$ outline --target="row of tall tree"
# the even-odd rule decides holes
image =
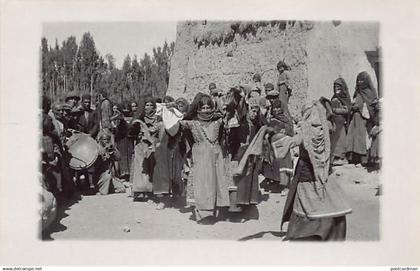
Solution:
[[[75,91],[80,94],[83,93],[92,93],[94,96],[98,91],[103,90],[107,92],[110,99],[115,103],[123,103],[128,101],[137,100],[145,96],[151,95],[157,97],[161,97],[165,95],[169,81],[170,59],[174,51],[174,42],[169,44],[165,41],[162,47],[153,48],[153,53],[151,56],[145,52],[143,58],[139,59],[135,55],[132,59],[128,54],[126,57],[121,68],[117,68],[115,64],[115,58],[110,54],[103,56],[99,55],[96,49],[94,40],[90,33],[88,32],[83,35],[79,45],[75,37],[71,36],[64,40],[60,46],[56,39],[54,48],[48,44],[48,40],[42,37],[41,44],[41,85],[43,94],[48,96],[54,101],[62,98],[70,91]]]

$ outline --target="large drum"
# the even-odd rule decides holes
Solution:
[[[96,160],[99,152],[99,148],[95,140],[90,136],[86,134],[82,133],[77,133],[72,135],[69,139],[66,144],[68,147],[70,155],[70,160],[69,165],[72,169],[77,170],[81,170],[86,169],[92,166]]]

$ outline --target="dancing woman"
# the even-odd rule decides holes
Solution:
[[[199,93],[194,100],[189,114],[187,114],[187,118],[192,120],[185,120],[180,121],[181,126],[191,131],[194,141],[192,147],[192,176],[195,206],[195,216],[197,221],[204,224],[209,223],[213,223],[218,208],[229,207],[229,202],[228,183],[225,174],[223,154],[220,144],[220,133],[222,126],[222,116],[216,112],[213,100],[209,95]]]
[[[292,137],[286,136],[274,143],[277,155],[281,157],[286,155],[290,149],[295,146],[299,146],[300,154],[294,178],[291,184],[290,189],[283,212],[282,224],[289,221],[286,237],[286,240],[344,240],[346,235],[346,215],[352,211],[346,202],[344,194],[333,178],[329,178],[328,173],[329,169],[330,149],[330,142],[329,131],[332,126],[328,122],[326,116],[326,110],[319,101],[315,101],[304,106],[302,113],[302,118],[296,135]]]

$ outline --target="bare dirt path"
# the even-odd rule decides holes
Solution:
[[[284,234],[280,230],[280,222],[286,197],[281,197],[279,193],[270,193],[262,191],[263,200],[251,214],[259,219],[252,219],[242,223],[235,223],[227,221],[220,221],[213,225],[200,225],[190,219],[191,212],[183,213],[177,208],[166,208],[162,210],[156,210],[156,206],[143,202],[133,202],[131,198],[124,194],[82,196],[74,201],[59,209],[57,221],[52,225],[47,239],[62,240],[68,239],[75,240],[138,239],[163,239],[167,240],[186,239],[215,239],[238,240],[259,240],[263,239],[280,240]],[[353,213],[347,216],[347,240],[380,240],[380,201],[381,197],[377,195],[379,182],[378,173],[368,173],[364,168],[356,168],[352,164],[334,168],[340,176],[335,175],[347,195],[353,209]],[[124,227],[128,227],[130,232],[124,231]]]

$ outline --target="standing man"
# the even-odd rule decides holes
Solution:
[[[112,104],[108,98],[108,94],[103,90],[102,89],[99,93],[99,99],[100,99],[98,107],[99,123],[99,129],[100,131],[104,131],[110,134],[111,134],[111,118],[113,114],[113,111]]]
[[[76,125],[76,129],[81,132],[88,134],[92,137],[94,138],[97,136],[99,129],[98,118],[96,113],[91,108],[91,97],[88,93],[82,96],[81,112],[79,113],[78,120]]]
[[[79,101],[80,101],[80,98],[78,94],[74,91],[69,91],[71,92],[68,92],[65,98],[65,102],[70,106],[71,106],[72,109],[76,109]]]
[[[284,62],[283,61],[279,61],[277,65],[278,75],[277,88],[279,92],[280,96],[279,97],[282,103],[288,104],[290,96],[292,91],[289,84],[289,77],[288,70],[290,70],[289,66]]]
[[[78,121],[78,116],[81,110],[81,109],[78,105],[79,100],[80,102],[80,98],[78,94],[74,91],[71,91],[66,94],[65,101],[66,105],[71,108],[71,110],[69,116],[68,124],[69,128],[74,129],[76,129],[77,119]]]
[[[51,109],[48,114],[52,119],[53,125],[54,125],[55,133],[61,138],[64,132],[65,128],[63,112],[63,104],[61,104],[57,102],[53,104]]]
[[[209,93],[212,98],[213,102],[214,102],[216,111],[218,111],[221,113],[223,113],[223,103],[222,98],[223,94],[221,90],[217,89],[216,84],[212,82],[212,83],[209,84]]]
[[[280,94],[279,93],[277,90],[270,90],[272,91],[268,91],[267,94],[266,99],[268,100],[269,104],[269,106],[265,116],[268,122],[270,120],[272,116],[271,111],[272,106],[275,100],[279,99]]]
[[[211,84],[210,82],[208,89],[209,87],[209,94],[212,95],[212,93],[217,92],[216,85],[216,84],[212,82]]]
[[[260,96],[263,89],[263,86],[261,80],[261,75],[259,73],[255,73],[257,74],[254,74],[252,79],[253,83],[252,90],[257,89],[257,90],[260,94]]]
[[[131,111],[130,109],[131,113],[130,112],[131,116],[132,117],[133,117],[137,111],[138,109],[138,107],[137,102],[132,102],[131,105]]]
[[[282,103],[283,109],[286,114],[288,118],[292,119],[288,106],[290,97],[291,97],[292,89],[290,88],[289,75],[288,70],[289,72],[290,68],[284,61],[279,61],[277,65],[278,74],[277,89],[279,93],[279,98]]]
[[[62,155],[63,151],[62,146],[59,135],[60,135],[56,129],[53,118],[49,113],[51,106],[50,99],[44,96],[42,100],[42,142],[41,146],[42,160],[42,172],[46,181],[47,189],[54,194],[55,198],[56,197],[63,192],[63,188],[67,188],[63,182],[62,169],[61,171]]]
[[[98,118],[96,112],[91,109],[91,96],[88,94],[84,94],[82,97],[82,101],[80,106],[76,108],[73,108],[72,112],[73,126],[72,128],[78,131],[90,135],[93,139],[97,136],[99,129]],[[94,168],[90,167],[89,169],[77,172],[76,177],[80,176],[80,180],[83,180],[87,175],[88,179],[90,188],[93,189],[94,187],[93,176],[94,172]]]

